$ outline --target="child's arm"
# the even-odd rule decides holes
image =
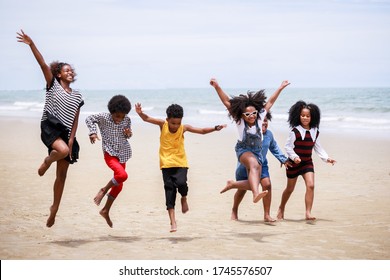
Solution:
[[[202,134],[207,134],[215,131],[219,131],[227,126],[228,125],[225,124],[221,125],[217,125],[213,127],[202,128],[194,127],[190,125],[184,125],[184,132],[188,131],[193,133]]]
[[[125,119],[127,123],[126,126],[123,131],[125,138],[129,139],[130,138],[131,138],[133,134],[132,132],[131,125],[131,121],[130,117],[127,116]]]
[[[300,157],[295,153],[294,148],[295,147],[294,143],[296,139],[296,137],[294,131],[291,130],[288,137],[286,144],[285,143],[285,148],[287,156],[297,164],[301,162]]]
[[[91,115],[86,118],[85,121],[89,131],[89,135],[90,141],[93,145],[94,144],[96,140],[100,140],[97,134],[97,128],[96,123],[100,122],[99,121],[99,114],[95,114],[97,115]]]
[[[214,87],[216,91],[217,92],[220,99],[227,109],[230,110],[231,105],[230,103],[230,99],[228,96],[222,89],[219,85],[216,79],[214,78],[213,77],[210,81],[210,85]]]
[[[17,32],[18,37],[17,35],[18,42],[22,42],[30,46],[32,52],[37,61],[41,68],[45,78],[47,85],[50,85],[53,79],[53,75],[50,68],[45,62],[44,58],[43,57],[35,45],[32,39],[26,34],[21,29],[21,33]]]
[[[318,138],[317,138],[315,142],[314,149],[317,154],[324,162],[331,163],[333,165],[337,162],[334,159],[330,158],[326,152],[322,147]]]
[[[289,85],[290,83],[286,80],[287,81],[283,81],[282,83],[279,87],[268,100],[266,104],[265,105],[264,109],[268,112],[276,101],[283,89]]]
[[[79,116],[80,112],[80,108],[79,108],[76,113],[73,123],[73,125],[71,131],[71,132],[68,143],[69,151],[69,157],[71,161],[72,159],[72,149],[74,141],[74,140],[78,126]]]
[[[270,143],[269,148],[270,151],[279,162],[283,164],[287,162],[285,161],[288,161],[288,159],[284,154],[277,143],[272,134],[270,135],[272,135]]]
[[[165,120],[155,118],[151,117],[144,113],[143,113],[142,109],[142,105],[140,103],[136,103],[135,105],[135,109],[137,113],[141,118],[143,121],[148,122],[157,125],[159,125],[161,129],[162,128],[165,122]]]

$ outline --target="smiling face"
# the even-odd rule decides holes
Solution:
[[[59,79],[64,81],[68,83],[70,83],[74,81],[75,74],[73,69],[70,65],[66,64],[64,64],[61,69],[60,73],[57,76]]]
[[[258,112],[255,107],[251,106],[249,106],[245,108],[245,112],[242,115],[244,120],[250,127],[254,125],[257,119],[258,113]]]
[[[306,129],[310,129],[311,115],[310,110],[306,108],[304,108],[301,110],[300,117],[301,126]]]

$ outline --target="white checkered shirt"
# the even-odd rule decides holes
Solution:
[[[88,116],[85,121],[87,126],[89,130],[89,135],[93,134],[97,134],[97,127],[98,125],[101,134],[103,151],[106,152],[112,156],[118,157],[119,161],[123,163],[127,162],[131,157],[132,153],[131,147],[128,141],[128,137],[124,134],[124,129],[128,127],[131,131],[131,119],[126,115],[124,119],[118,124],[115,124],[110,113],[99,113],[92,115]]]

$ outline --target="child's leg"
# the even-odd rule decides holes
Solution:
[[[168,213],[170,221],[170,223],[171,227],[170,232],[176,232],[177,230],[177,226],[175,216],[175,212],[174,208],[170,208],[169,210],[168,208]]]
[[[96,205],[100,205],[100,203],[105,194],[107,193],[109,189],[111,189],[110,194],[112,197],[116,198],[119,193],[121,192],[123,184],[123,182],[127,180],[128,176],[125,170],[126,165],[124,164],[126,163],[120,163],[118,158],[116,157],[111,156],[107,153],[105,153],[104,156],[105,161],[108,167],[114,171],[114,177],[107,183],[105,187],[101,188],[96,196],[95,195],[94,201]]]
[[[269,177],[263,177],[260,182],[262,187],[263,192],[264,191],[267,191],[268,193],[263,199],[264,217],[264,221],[267,222],[275,222],[276,220],[270,216],[270,211],[272,196],[271,186],[271,182]]]
[[[245,190],[245,191],[247,190],[251,191],[251,188],[248,180],[242,180],[236,181],[232,180],[228,180],[225,187],[220,191],[221,194],[227,191],[232,189]]]
[[[256,203],[260,200],[266,195],[267,195],[267,192],[259,192],[260,177],[261,171],[261,166],[258,161],[256,157],[250,152],[246,152],[242,154],[240,158],[240,162],[247,168],[249,185],[252,191],[253,195],[253,202]]]
[[[187,196],[183,196],[182,198],[181,196],[181,200],[182,212],[183,214],[187,213],[189,210],[189,208],[187,200]]]
[[[55,218],[60,204],[63,192],[69,164],[70,163],[63,159],[57,161],[56,177],[53,188],[53,203],[51,207],[50,208],[50,214],[48,219],[47,220],[46,226],[49,227],[53,226],[55,222]]]
[[[278,210],[277,219],[281,220],[284,219],[284,213],[286,204],[291,195],[294,190],[298,177],[294,177],[296,178],[287,178],[287,185],[285,189],[282,194],[281,202]]]
[[[170,231],[173,232],[177,231],[177,226],[175,216],[175,212],[174,207],[175,209],[176,193],[176,188],[174,185],[172,178],[172,174],[174,174],[174,169],[172,168],[163,168],[162,171],[163,178],[166,203],[166,208],[168,212],[171,227]]]
[[[184,214],[189,211],[189,208],[187,198],[188,192],[187,177],[188,169],[186,168],[178,168],[175,174],[172,175],[172,179],[178,191],[182,197],[181,196],[181,201],[182,213]]]
[[[305,182],[306,188],[305,199],[305,203],[306,211],[305,216],[306,220],[313,220],[317,219],[315,217],[311,215],[312,205],[313,207],[314,195],[314,172],[308,172],[302,175]]]
[[[238,210],[239,206],[243,199],[246,193],[246,190],[244,190],[238,189],[235,194],[234,196],[233,207],[232,206],[231,220],[238,220]],[[236,181],[239,182],[244,182],[242,181]],[[249,186],[248,184],[245,185]],[[248,181],[245,182],[248,183]]]
[[[113,226],[113,224],[109,216],[109,212],[112,205],[115,199],[115,198],[109,195],[107,198],[107,200],[105,206],[101,209],[99,213],[106,221],[108,225],[112,228]]]
[[[39,176],[43,176],[45,173],[49,168],[53,162],[63,159],[69,154],[69,148],[67,144],[60,138],[57,138],[53,143],[51,147],[52,147],[52,151],[50,152],[49,156],[46,157],[41,165],[38,170],[38,172]]]
[[[108,191],[108,190],[114,186],[115,186],[113,181],[111,180],[102,188],[101,188],[97,194],[94,199],[95,204],[99,206],[104,196]]]

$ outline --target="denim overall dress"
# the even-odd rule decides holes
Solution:
[[[242,141],[238,140],[235,147],[236,155],[238,160],[240,160],[240,157],[243,153],[248,152],[252,152],[257,159],[260,165],[262,164],[262,138],[261,133],[262,133],[261,129],[258,124],[258,123],[257,119],[255,123],[256,127],[256,134],[252,134],[248,132],[249,127],[248,126],[246,122],[245,125]]]

